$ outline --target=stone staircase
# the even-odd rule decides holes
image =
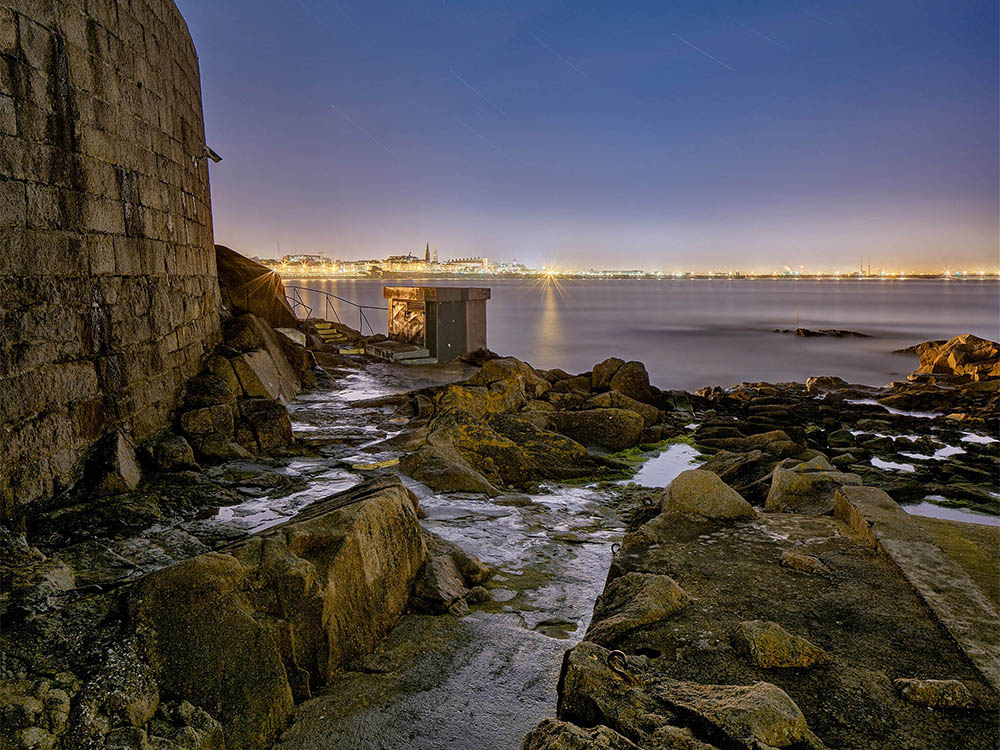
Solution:
[[[359,345],[357,346],[350,343],[347,335],[332,323],[327,321],[319,321],[313,323],[319,336],[326,344],[330,344],[338,347],[339,353],[344,355],[365,354],[365,348]]]
[[[334,324],[326,321],[314,323],[317,332],[324,342],[330,344],[341,344],[346,342],[347,338],[345,334],[334,326]]]

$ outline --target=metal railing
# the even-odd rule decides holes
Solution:
[[[360,304],[323,290],[308,287],[294,286],[285,284],[284,287],[286,291],[286,298],[294,313],[300,308],[305,310],[305,317],[311,317],[313,313],[313,307],[309,306],[302,298],[301,292],[323,295],[325,303],[324,307],[326,315],[332,314],[336,322],[341,323],[335,304],[330,300],[335,300],[357,308],[359,312],[359,332],[364,334],[364,325],[368,326],[371,336],[376,333],[365,313],[365,309],[388,311],[388,307],[383,307]]]

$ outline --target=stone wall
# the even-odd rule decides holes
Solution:
[[[120,426],[140,440],[165,423],[183,380],[197,373],[203,352],[218,336],[219,291],[216,278],[207,165],[201,156],[205,143],[197,56],[185,22],[171,0],[0,0],[0,520],[22,517],[29,503],[57,492],[71,480],[88,448],[107,430]]]

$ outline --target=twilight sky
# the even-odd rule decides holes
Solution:
[[[225,160],[211,167],[216,240],[252,255],[318,251],[342,258],[378,257],[437,245],[442,258],[476,256],[566,267],[771,271],[780,267],[854,270],[863,254],[877,267],[996,269],[998,262],[998,14],[996,0],[700,0],[684,1],[484,0],[176,0],[191,29],[200,57],[208,142]]]

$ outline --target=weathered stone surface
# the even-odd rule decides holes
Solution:
[[[99,497],[122,493],[136,488],[141,480],[141,472],[131,440],[119,430],[105,437],[97,446],[88,471],[95,495]]]
[[[460,492],[483,493],[490,496],[498,496],[503,492],[467,463],[453,446],[441,445],[434,446],[426,445],[413,452],[408,454],[401,459],[400,466],[406,474],[439,492]]]
[[[291,445],[293,441],[291,422],[287,409],[280,403],[269,399],[259,399],[249,398],[240,400],[239,405],[240,415],[252,431],[259,450],[265,452]]]
[[[963,334],[944,342],[936,341],[926,342],[914,348],[921,359],[916,373],[941,373],[970,376],[975,379],[1000,376],[1000,344],[969,334]]]
[[[817,514],[829,514],[833,512],[833,495],[839,487],[847,485],[861,485],[862,481],[858,475],[836,471],[825,457],[817,457],[788,468],[775,467],[771,486],[765,502],[765,510],[773,512],[793,512]]]
[[[551,386],[546,380],[538,375],[530,365],[513,358],[497,358],[484,363],[480,370],[466,381],[469,386],[484,386],[489,387],[501,382],[508,383],[525,393],[528,398],[538,398],[548,391]]]
[[[278,400],[285,405],[295,396],[295,388],[290,386],[288,382],[283,379],[270,354],[265,350],[257,350],[236,356],[231,362],[233,368],[239,379],[243,392],[248,396]]]
[[[641,437],[644,426],[644,421],[642,416],[633,411],[617,408],[599,408],[579,411],[555,412],[549,416],[550,424],[559,432],[584,445],[596,445],[611,451],[619,451],[636,445]]]
[[[280,276],[274,271],[227,247],[216,244],[215,253],[218,276],[223,302],[234,309],[252,313],[259,317],[273,327],[287,326],[295,329],[299,323],[288,303]]]
[[[521,745],[521,750],[639,750],[639,747],[623,736],[604,726],[599,726],[589,729],[583,729],[572,724],[552,719],[546,719],[526,735]]]
[[[654,623],[662,622],[687,605],[691,598],[670,576],[630,572],[610,582],[595,604],[594,617],[586,635],[587,639],[606,647],[614,647],[624,635]]]
[[[231,406],[235,403],[237,395],[242,395],[242,387],[238,385],[234,390],[224,379],[211,372],[203,372],[188,381],[185,387],[185,394],[183,405],[184,409],[193,409],[222,404]]]
[[[243,395],[242,387],[229,359],[223,356],[217,355],[213,355],[206,360],[204,369],[211,373],[224,382],[234,396],[238,397]]]
[[[29,504],[61,491],[76,477],[95,442],[108,431],[121,430],[141,442],[165,426],[186,379],[198,372],[201,356],[219,336],[219,295],[214,258],[207,165],[191,161],[205,146],[197,57],[185,22],[172,2],[134,1],[120,14],[110,2],[16,2],[0,5],[0,194],[3,234],[0,245],[0,298],[3,309],[0,339],[0,519],[6,521],[30,514]]]
[[[977,702],[968,689],[961,681],[953,679],[943,680],[908,678],[895,679],[893,684],[903,698],[912,703],[928,706],[933,708],[956,709],[972,709],[977,708]]]
[[[207,553],[149,575],[127,592],[127,627],[135,636],[161,690],[191,701],[217,717],[224,728],[226,747],[267,748],[290,717],[293,698],[308,698],[314,688],[324,685],[344,662],[370,652],[405,610],[411,586],[424,561],[425,549],[411,496],[398,481],[379,480],[313,504],[292,520],[224,553]]]
[[[415,580],[409,606],[419,612],[434,614],[446,612],[460,601],[474,599],[485,601],[489,595],[486,589],[479,586],[488,578],[489,572],[485,565],[456,545],[430,532],[424,532],[424,539],[427,552],[425,563]],[[482,589],[470,596],[472,588]]]
[[[157,437],[148,448],[155,467],[158,471],[167,472],[190,470],[199,470],[191,445],[182,437],[169,432],[165,432]]]
[[[196,409],[182,413],[179,420],[180,426],[185,434],[196,439],[212,435],[216,435],[228,439],[232,437],[234,420],[232,407],[224,405],[215,406]]]
[[[589,400],[588,404],[593,407],[600,408],[617,408],[629,410],[639,414],[643,419],[644,425],[648,427],[659,421],[661,412],[654,406],[632,399],[617,391],[612,390],[595,396]]]
[[[481,491],[493,495],[501,494],[502,487],[518,487],[545,479],[569,479],[598,475],[608,469],[605,465],[589,455],[583,446],[564,436],[538,427],[532,420],[519,415],[493,414],[485,420],[454,407],[433,420],[426,446],[404,458],[402,462],[403,470],[440,491]],[[633,418],[641,424],[641,418],[632,413]]]
[[[674,479],[664,492],[661,502],[661,508],[664,513],[691,513],[708,518],[733,519],[752,517],[755,513],[752,506],[715,474],[711,472],[698,469],[692,469],[683,472]]]
[[[1000,693],[1000,617],[990,600],[955,561],[945,556],[920,525],[894,502],[886,493],[875,488],[846,486],[837,490],[834,500],[835,515],[854,530],[864,542],[892,560],[918,595],[934,613],[940,623],[961,647],[985,679]]]
[[[830,659],[826,652],[805,639],[789,633],[777,623],[758,620],[740,622],[730,637],[734,649],[748,658],[756,665],[765,668],[806,668],[828,663]]]
[[[652,397],[648,372],[643,364],[637,361],[628,361],[619,368],[612,377],[609,383],[609,387],[620,392],[630,398],[643,402],[649,402]]]
[[[689,712],[708,725],[732,746],[752,750],[763,746],[780,748],[799,747],[819,750],[826,746],[810,731],[803,713],[787,693],[772,683],[760,682],[750,685],[703,685],[695,683],[671,681],[658,686],[655,691],[658,697],[683,710]]]
[[[605,390],[611,387],[611,380],[614,376],[625,363],[622,359],[611,357],[595,365],[591,373],[592,389],[596,391]]]

